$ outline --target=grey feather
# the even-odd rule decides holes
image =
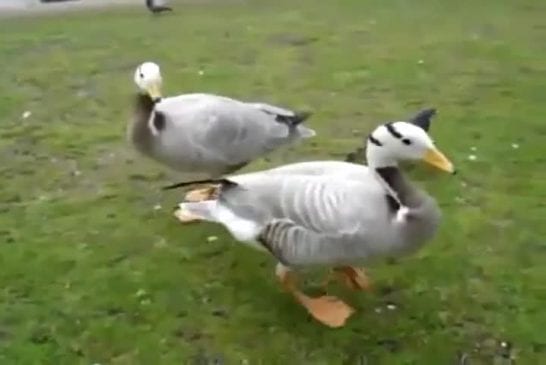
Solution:
[[[263,231],[259,235],[258,240],[265,248],[273,254],[278,261],[287,266],[298,266],[328,264],[334,262],[339,262],[348,261],[347,255],[355,247],[349,234],[339,233],[319,233],[286,219],[274,219],[264,227]]]
[[[142,113],[136,113],[131,129],[133,143],[140,152],[157,161],[179,171],[197,173],[202,173],[209,177],[215,177],[234,172],[248,163],[277,149],[314,135],[314,131],[299,124],[297,113],[264,104],[251,104],[220,96],[208,94],[186,94],[163,99],[157,103],[146,121]],[[156,128],[154,121],[154,113],[160,113],[162,117],[162,129]],[[287,123],[284,117],[295,118],[293,123]],[[282,115],[281,121],[276,119]]]

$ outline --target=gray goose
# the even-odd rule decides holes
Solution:
[[[159,14],[165,12],[170,12],[174,9],[166,5],[164,0],[145,0],[145,4],[149,11],[153,13],[154,14]]]
[[[368,166],[338,161],[315,161],[292,164],[269,170],[229,177],[215,182],[221,184],[215,198],[206,201],[180,203],[177,214],[194,214],[225,226],[235,239],[260,250],[267,251],[278,261],[276,273],[282,284],[315,319],[331,327],[341,327],[355,310],[336,297],[326,296],[315,298],[309,297],[297,288],[293,269],[317,265],[331,267],[354,289],[367,289],[369,279],[356,265],[383,257],[394,257],[414,253],[435,235],[441,219],[441,212],[434,198],[411,183],[398,166],[400,160],[423,160],[444,171],[454,173],[454,166],[437,148],[427,133],[434,110],[420,112],[408,122],[401,121],[384,124],[378,127],[368,136],[366,150]]]
[[[135,96],[134,114],[129,126],[128,132],[130,141],[141,154],[175,170],[210,179],[214,179],[238,170],[254,160],[281,147],[315,136],[315,132],[302,124],[311,114],[304,112],[300,113],[263,103],[249,103],[213,94],[195,93],[163,98],[161,94],[162,79],[159,66],[151,61],[140,65],[135,71],[134,80],[140,91]],[[198,201],[206,198],[213,190],[215,185],[188,193],[186,200]],[[199,218],[186,216],[184,222]]]

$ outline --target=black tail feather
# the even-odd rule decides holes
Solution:
[[[162,190],[170,190],[184,187],[193,185],[208,184],[219,184],[223,186],[224,187],[233,186],[237,186],[238,184],[232,181],[225,178],[222,178],[218,179],[208,179],[198,180],[183,182],[176,183],[163,187],[162,186]]]
[[[304,111],[300,111],[302,112],[297,112],[292,116],[281,115],[277,115],[276,119],[278,122],[286,124],[290,126],[294,127],[302,123],[310,117],[311,117],[313,113],[312,112]]]
[[[312,116],[313,113],[309,111],[302,111],[300,112],[296,112],[292,120],[292,125],[298,125],[300,124]]]

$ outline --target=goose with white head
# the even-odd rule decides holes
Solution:
[[[454,173],[453,165],[436,147],[427,132],[434,110],[426,109],[408,121],[388,123],[378,127],[367,137],[366,152],[369,166],[337,161],[317,161],[292,164],[265,171],[235,176],[220,181],[221,185],[215,199],[199,202],[180,203],[178,214],[192,213],[224,225],[236,239],[268,252],[278,260],[276,273],[283,285],[317,320],[331,327],[341,327],[355,310],[339,299],[329,296],[314,298],[308,296],[297,288],[293,269],[316,265],[328,266],[353,289],[368,289],[369,281],[363,270],[355,266],[378,258],[402,256],[415,251],[434,237],[441,220],[441,212],[434,198],[411,183],[398,167],[400,160],[423,160],[444,171]]]
[[[236,171],[254,160],[282,147],[316,135],[314,131],[304,126],[303,122],[309,117],[310,113],[300,113],[264,103],[249,103],[213,94],[195,93],[163,98],[161,91],[163,81],[159,65],[152,62],[145,62],[135,69],[134,80],[140,91],[135,97],[134,115],[129,126],[129,137],[132,143],[140,153],[166,166],[189,175],[192,179],[199,178],[213,179]],[[207,198],[216,186],[210,186],[205,189],[196,190],[189,193],[187,200],[198,201]],[[198,218],[186,217],[185,222]]]

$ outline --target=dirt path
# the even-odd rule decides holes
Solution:
[[[16,16],[33,15],[71,11],[75,11],[100,8],[114,6],[140,6],[144,7],[144,0],[77,0],[52,3],[42,3],[38,0],[0,0],[0,17],[5,16]]]

